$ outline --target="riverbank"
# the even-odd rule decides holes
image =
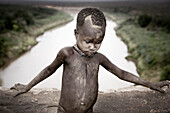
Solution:
[[[46,8],[39,7],[11,5],[0,5],[0,8],[4,10],[5,15],[2,16],[5,16],[0,18],[1,23],[0,28],[1,28],[0,37],[0,66],[1,68],[5,66],[13,60],[24,53],[29,50],[36,44],[37,44],[36,37],[42,34],[46,31],[48,30],[66,23],[72,21],[73,19],[71,16],[65,13],[58,10]],[[7,24],[6,26],[4,25]],[[12,25],[8,25],[9,24],[10,24]]]
[[[170,90],[166,88],[163,89],[166,90],[166,94],[162,94],[158,92],[149,89],[141,86],[132,86],[128,88],[124,88],[124,90],[116,91],[107,93],[99,92],[96,104],[94,106],[94,113],[139,113],[137,112],[144,113],[155,113],[157,112],[162,113],[166,113],[170,112],[170,107],[169,103],[170,97]],[[33,113],[37,112],[46,113],[57,113],[59,99],[60,97],[60,93],[61,92],[56,89],[32,89],[27,93],[21,95],[13,99],[13,95],[15,95],[17,91],[4,88],[0,87],[0,112],[6,113],[10,112],[15,113]]]
[[[143,3],[138,8],[139,4],[134,4],[132,5],[128,4],[121,7],[121,5],[109,8],[103,8],[103,9],[106,13],[106,15],[118,24],[117,28],[115,29],[118,36],[127,44],[128,48],[129,55],[128,55],[127,59],[135,62],[139,73],[142,78],[149,81],[154,82],[156,82],[162,80],[170,80],[170,48],[170,44],[169,46],[170,40],[170,35],[169,28],[168,26],[170,21],[168,21],[170,16],[168,16],[166,12],[163,12],[166,7],[169,5],[165,4],[161,6],[157,4],[147,4],[147,5]],[[157,7],[156,11],[152,11],[153,7]],[[141,24],[139,18],[143,18],[141,19],[143,23]],[[162,26],[164,25],[160,23],[165,23],[164,26]],[[150,19],[151,17],[151,20],[147,20],[148,18]],[[147,25],[143,26],[142,25],[146,24]],[[165,18],[160,18],[163,17]]]
[[[59,26],[67,23],[73,20],[71,16],[66,13],[62,12],[58,10],[40,7],[27,6],[11,5],[0,5],[1,12],[1,14],[5,14],[0,18],[0,30],[1,28],[0,35],[0,68],[4,68],[14,60],[23,54],[27,51],[29,51],[33,46],[37,44],[36,38],[40,35],[41,35],[46,31]],[[0,82],[0,86],[2,82],[2,80],[1,79]]]
[[[169,51],[170,46],[169,45],[170,41],[169,38],[170,34],[162,31],[159,32],[155,31],[149,31],[133,24],[130,22],[123,22],[125,23],[121,23],[116,29],[117,35],[121,37],[124,42],[128,45],[128,49],[130,54],[128,55],[127,59],[135,61],[139,72],[141,77],[152,82],[154,82],[162,80],[170,79],[169,75],[170,69],[169,61],[168,61],[170,57],[169,54],[170,49]]]

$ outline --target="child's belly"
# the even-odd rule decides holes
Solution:
[[[97,73],[92,72],[94,73],[92,74],[86,73],[80,74],[80,75],[75,73],[71,75],[67,74],[71,77],[68,77],[68,76],[63,79],[61,95],[60,99],[60,103],[67,112],[84,113],[93,106],[96,101],[98,93],[98,78]],[[80,71],[79,73],[81,73]]]

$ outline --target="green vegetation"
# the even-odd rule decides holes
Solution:
[[[169,36],[170,34],[167,33],[162,31],[157,32],[155,31],[148,31],[147,29],[143,28],[142,28],[134,23],[126,21],[127,22],[122,23],[117,29],[117,33],[128,46],[129,51],[131,54],[127,57],[130,58],[135,59],[137,62],[137,66],[142,78],[152,81],[156,81],[160,80],[160,76],[165,67],[167,67],[170,63],[170,59],[169,61],[170,55],[170,41]],[[170,78],[166,78],[170,75],[161,75],[165,77],[161,77],[167,79],[170,79]]]
[[[146,14],[142,14],[144,15],[140,15],[138,19],[138,23],[141,27],[145,27],[148,26],[152,19],[152,17]]]
[[[118,23],[118,27],[116,29],[118,37],[119,35],[123,41],[127,44],[130,55],[126,58],[135,61],[136,64],[138,68],[138,71],[141,77],[147,80],[154,82],[162,80],[170,80],[170,14],[168,13],[169,9],[165,10],[164,8],[168,7],[169,4],[163,5],[164,6],[158,5],[160,4],[154,5],[151,4],[144,8],[145,4],[144,6],[136,7],[139,5],[127,6],[129,5],[110,7],[112,8],[103,8],[108,16],[112,19]],[[153,8],[157,8],[157,12],[153,11],[156,10]]]
[[[0,5],[0,14],[1,12],[0,21],[0,67],[4,66],[6,64],[11,60],[17,57],[23,53],[24,52],[30,49],[31,47],[37,43],[35,39],[37,36],[43,33],[47,30],[70,21],[72,20],[72,17],[67,14],[57,10],[53,9],[38,7],[29,6],[11,5]]]

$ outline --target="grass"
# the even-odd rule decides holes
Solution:
[[[164,68],[168,66],[170,62],[169,60],[170,56],[170,37],[169,39],[170,34],[160,31],[159,32],[153,31],[148,31],[147,29],[139,27],[138,25],[126,22],[121,24],[120,25],[116,30],[117,31],[117,35],[121,37],[124,42],[128,45],[128,49],[131,54],[126,58],[133,59],[134,59],[138,62],[137,63],[138,70],[142,78],[147,79],[145,80],[153,81],[153,82],[161,80],[161,73],[163,73]]]

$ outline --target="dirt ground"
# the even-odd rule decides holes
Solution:
[[[169,113],[170,111],[170,89],[166,89],[166,93],[162,94],[141,86],[131,86],[133,87],[126,88],[111,92],[103,93],[105,92],[99,92],[98,98],[96,103],[94,106],[94,113]],[[27,93],[19,96],[15,98],[13,97],[16,93],[16,91],[1,87],[0,90],[0,113],[57,113],[59,99],[60,97],[60,93],[61,92],[56,89],[33,89]]]

